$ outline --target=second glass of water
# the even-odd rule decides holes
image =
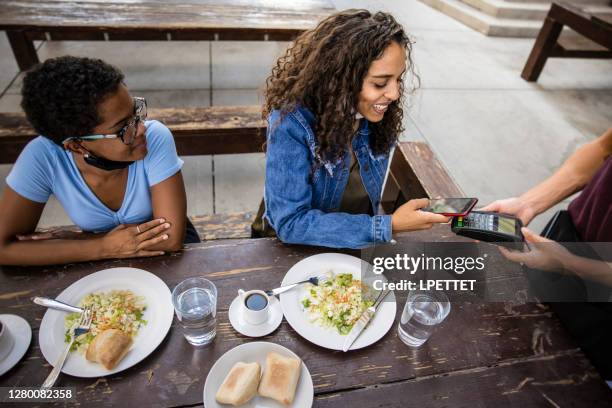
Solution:
[[[181,324],[185,338],[191,344],[197,346],[203,346],[211,343],[216,335],[216,315],[217,289],[213,283],[205,278],[198,277],[194,277],[185,280],[178,284],[174,289],[172,293],[172,297],[176,315]]]
[[[398,333],[401,340],[410,347],[419,347],[426,342],[433,332],[436,326],[440,324],[449,314],[451,306],[448,298],[444,292],[438,291],[410,291],[407,300],[403,310],[398,328]]]

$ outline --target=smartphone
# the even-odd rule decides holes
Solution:
[[[431,199],[428,207],[421,209],[424,211],[432,212],[437,214],[441,214],[447,216],[464,216],[469,213],[478,201],[478,198],[439,198],[437,199]]]

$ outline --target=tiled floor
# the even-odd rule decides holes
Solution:
[[[477,196],[483,204],[491,200],[519,194],[551,173],[579,145],[593,138],[612,125],[612,60],[549,60],[538,83],[527,83],[520,78],[520,72],[533,43],[530,39],[488,38],[415,0],[334,0],[337,9],[361,7],[392,12],[414,40],[414,61],[422,85],[409,99],[410,108],[405,111],[403,140],[426,140],[467,194]],[[262,104],[264,80],[288,43],[278,42],[50,42],[40,44],[40,58],[69,54],[102,58],[122,69],[133,93],[147,97],[150,106],[167,107]],[[250,155],[196,156],[185,158],[184,177],[188,193],[188,210],[190,214],[202,214],[256,210],[261,199],[266,159],[262,153]],[[5,36],[0,34],[0,111],[18,111],[20,82],[14,60]],[[42,225],[65,224],[69,222],[57,202],[50,202],[43,215]],[[545,214],[534,221],[534,229],[538,230],[547,219]],[[3,181],[11,166],[1,165],[0,178]]]

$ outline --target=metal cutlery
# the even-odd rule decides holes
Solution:
[[[73,306],[57,300],[48,298],[40,297],[34,297],[33,302],[39,305],[58,310],[72,313],[76,312],[77,313],[83,313],[84,309],[79,307]]]
[[[343,348],[344,352],[348,351],[352,345],[357,339],[367,326],[375,314],[378,307],[390,291],[389,289],[384,289],[378,296],[374,304],[366,309],[359,318],[347,336],[344,343]]]
[[[90,329],[92,321],[92,312],[91,308],[85,308],[78,323],[71,328],[70,335],[70,340],[64,351],[60,355],[56,362],[52,371],[40,387],[44,389],[53,387],[70,352],[71,347],[74,342],[75,338],[88,332]]]
[[[264,292],[269,296],[277,296],[280,294],[290,290],[302,284],[306,283],[310,283],[317,286],[323,281],[329,278],[328,273],[323,275],[315,276],[305,280],[270,290]]]

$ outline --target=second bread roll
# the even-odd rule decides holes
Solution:
[[[262,379],[259,385],[258,393],[262,396],[272,398],[287,406],[293,402],[297,385],[301,371],[301,361],[299,358],[285,357],[277,353],[272,352],[267,354],[266,361],[266,365]]]

